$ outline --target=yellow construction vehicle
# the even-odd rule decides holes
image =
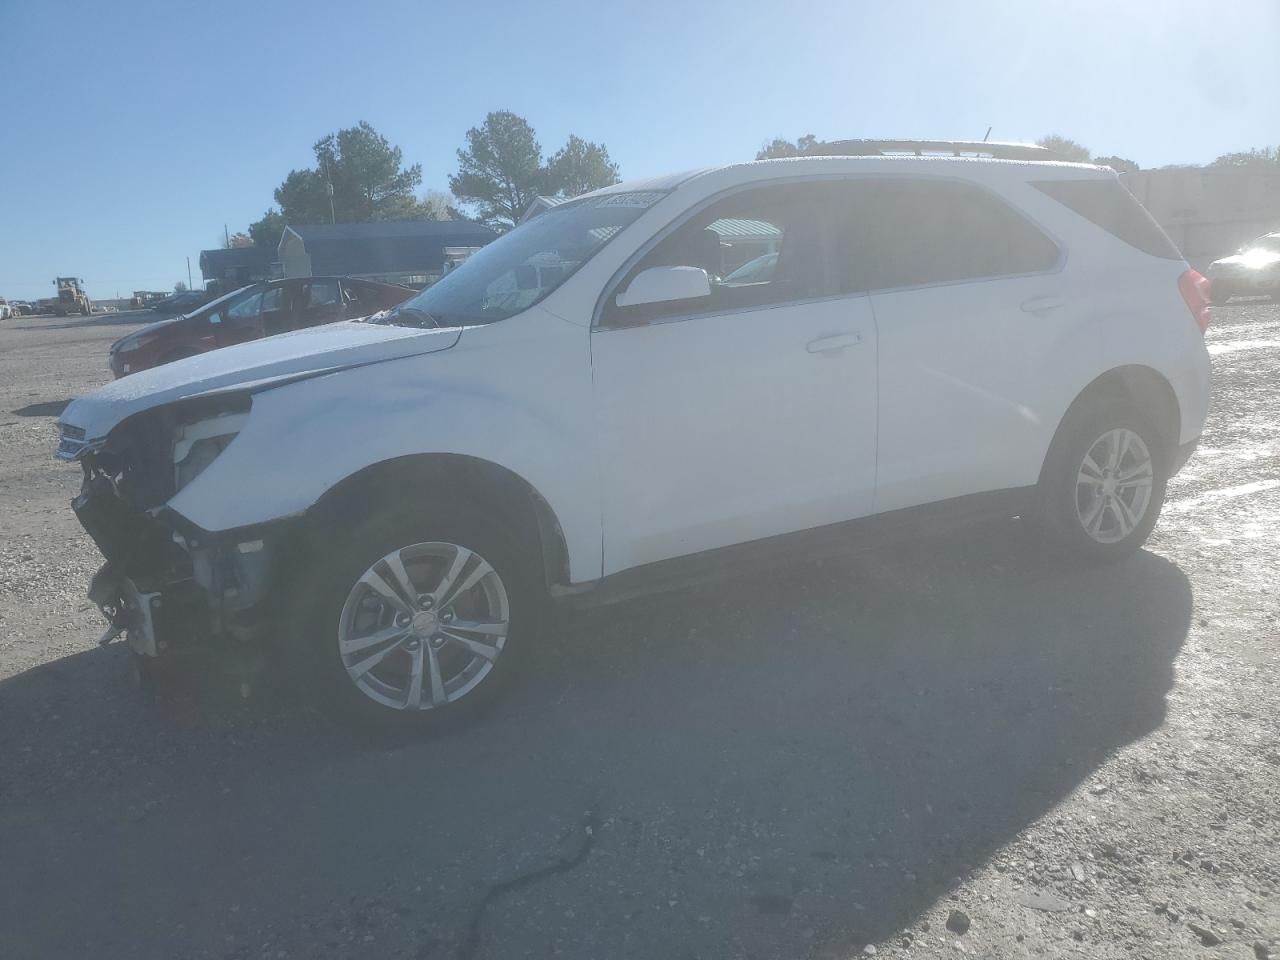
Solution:
[[[57,299],[53,311],[62,318],[75,313],[86,316],[91,313],[92,305],[87,295],[83,289],[83,280],[72,277],[57,277],[54,282],[57,288]]]

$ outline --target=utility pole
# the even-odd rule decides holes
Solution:
[[[992,130],[992,126],[989,126],[984,136],[983,141],[984,143],[987,142],[989,137]]]
[[[326,187],[331,213],[331,224],[337,223],[334,209],[334,188],[329,175],[327,163],[327,158],[323,162],[326,181]]]
[[[186,258],[187,263],[188,279],[188,290],[192,290],[192,277],[190,261],[190,257],[188,255]]]
[[[228,225],[224,223],[224,244],[226,248],[230,248],[229,234]]]

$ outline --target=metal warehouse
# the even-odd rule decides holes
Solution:
[[[452,220],[448,221],[410,221],[286,226],[278,247],[279,268],[283,277],[320,276],[333,275],[358,277],[417,286],[422,286],[432,282],[498,236],[490,227],[470,221]]]

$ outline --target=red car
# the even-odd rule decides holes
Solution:
[[[412,288],[369,280],[340,277],[307,277],[260,282],[238,289],[185,315],[152,323],[114,342],[110,349],[110,367],[116,378],[215,349],[310,326],[366,316],[399,304],[417,292]]]

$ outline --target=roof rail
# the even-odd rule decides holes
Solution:
[[[1032,161],[1062,161],[1066,158],[1050,149],[1033,144],[1006,142],[968,141],[849,139],[819,144],[813,153],[828,156],[884,156],[905,154],[919,156],[934,155],[987,157],[1001,159]]]

